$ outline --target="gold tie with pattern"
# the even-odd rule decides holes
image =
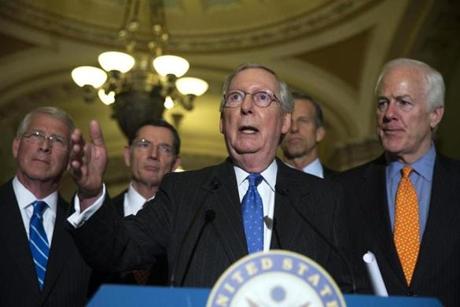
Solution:
[[[406,165],[401,171],[402,175],[397,189],[396,200],[394,231],[394,240],[396,248],[403,270],[408,285],[411,284],[412,277],[417,260],[420,244],[420,240],[418,200],[415,188],[409,178],[412,168]]]

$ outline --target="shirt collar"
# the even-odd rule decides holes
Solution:
[[[417,174],[421,176],[426,180],[431,182],[433,177],[434,167],[436,157],[436,153],[434,145],[432,144],[429,150],[420,158],[410,165]],[[388,166],[388,171],[390,178],[394,178],[394,176],[400,175],[400,170],[406,165],[398,161],[392,161]]]
[[[306,173],[317,176],[317,177],[324,178],[323,173],[323,168],[320,162],[319,158],[317,158],[311,162],[303,168],[303,171]]]
[[[42,199],[39,199],[22,184],[19,179],[15,176],[12,183],[15,194],[18,204],[21,209],[25,209],[30,206],[31,206],[34,201],[39,200],[46,202],[51,211],[56,212],[58,197],[57,191],[54,192]]]
[[[138,205],[142,206],[144,203],[154,198],[156,196],[155,195],[148,199],[144,198],[142,195],[137,192],[132,183],[130,183],[127,193],[127,198],[128,204]]]
[[[277,170],[278,166],[277,165],[276,160],[273,160],[271,164],[263,171],[262,170],[261,174],[263,177],[264,182],[269,186],[272,191],[275,191],[276,179]],[[237,166],[234,166],[234,168],[236,176],[238,186],[242,186],[241,185],[247,178],[250,173],[249,173]]]

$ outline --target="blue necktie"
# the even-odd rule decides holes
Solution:
[[[42,290],[44,285],[46,273],[47,264],[49,252],[49,245],[45,231],[43,225],[42,217],[44,209],[48,206],[44,201],[35,201],[33,204],[33,214],[30,220],[29,237],[29,243],[32,255],[34,262],[40,289]]]
[[[244,228],[249,254],[263,250],[263,205],[261,197],[257,190],[257,185],[262,181],[263,177],[257,173],[253,173],[248,176],[249,186],[247,191],[242,200],[242,209]]]

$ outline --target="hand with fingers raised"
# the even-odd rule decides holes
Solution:
[[[78,188],[78,196],[80,200],[80,207],[82,211],[92,205],[102,192],[103,188],[103,175],[106,169],[107,163],[107,151],[105,146],[101,127],[97,121],[93,120],[90,123],[90,138],[89,142],[85,142],[83,135],[79,129],[74,130],[71,137],[71,146],[70,161],[69,165],[71,174]]]

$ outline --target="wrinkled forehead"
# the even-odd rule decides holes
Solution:
[[[276,76],[269,71],[262,68],[247,68],[237,73],[233,78],[230,83],[229,90],[238,89],[245,90],[256,89],[263,89],[272,91],[274,93],[279,93],[279,82]]]

